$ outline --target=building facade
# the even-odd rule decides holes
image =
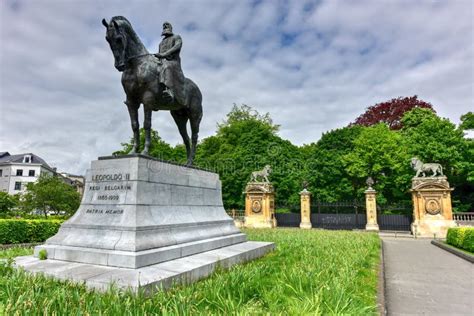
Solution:
[[[71,174],[63,172],[58,173],[62,178],[64,182],[70,185],[82,196],[84,192],[84,186],[85,180],[84,176],[76,175]]]
[[[7,152],[0,152],[0,191],[15,195],[13,194],[23,193],[26,189],[26,185],[31,182],[36,182],[41,175],[52,175],[56,174],[55,170],[52,168],[40,157],[31,153],[11,155]]]

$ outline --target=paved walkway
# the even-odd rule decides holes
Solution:
[[[474,315],[474,265],[469,262],[431,244],[429,240],[383,237],[385,273],[385,300],[388,315]]]

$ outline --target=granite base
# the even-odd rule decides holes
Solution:
[[[188,256],[136,269],[132,269],[48,259],[43,261],[33,256],[16,257],[15,265],[30,273],[36,274],[40,273],[57,279],[74,281],[80,283],[84,282],[88,288],[105,291],[112,286],[125,290],[129,289],[135,292],[140,290],[149,293],[170,288],[175,285],[188,284],[209,276],[217,267],[228,268],[236,264],[246,262],[261,257],[275,248],[275,243],[249,241]]]

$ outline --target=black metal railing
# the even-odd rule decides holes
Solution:
[[[354,214],[365,213],[365,201],[353,200],[344,201],[328,202],[318,200],[314,200],[311,206],[311,212],[319,214]]]
[[[411,227],[412,219],[413,216],[410,214],[380,214],[377,216],[377,220],[380,230],[399,231],[410,231]]]
[[[301,217],[300,213],[275,213],[275,217],[277,221],[277,226],[282,227],[299,227],[301,221]]]
[[[314,200],[311,206],[311,223],[314,228],[333,229],[349,230],[356,229],[364,229],[367,222],[365,201],[358,200],[329,202]],[[412,206],[406,203],[392,204],[377,205],[378,215],[378,222],[380,230],[405,231],[409,231],[412,220]],[[276,211],[275,215],[278,227],[299,227],[301,220],[300,209],[300,205],[288,203],[280,203],[275,207]],[[244,220],[245,214],[243,210],[231,210],[226,211],[233,219]],[[474,218],[466,216],[462,218]],[[474,213],[464,213],[473,215]]]
[[[226,213],[231,217],[234,219],[243,220],[245,216],[245,211],[243,210],[229,209],[231,210],[226,210]]]
[[[399,231],[411,231],[411,224],[413,220],[413,212],[412,205],[406,202],[401,202],[399,203],[381,204],[377,205],[377,220],[380,230]]]
[[[413,209],[412,204],[405,202],[400,202],[402,203],[379,204],[377,204],[377,210],[378,214],[382,214],[393,215],[397,214],[402,215],[408,215],[413,213]]]

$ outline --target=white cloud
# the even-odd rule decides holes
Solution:
[[[272,1],[144,1],[26,1],[7,0],[0,3],[1,14],[0,31],[0,150],[7,150],[13,153],[34,152],[62,170],[81,174],[97,156],[110,154],[132,136],[119,74],[113,66],[113,59],[105,39],[101,19],[119,15],[127,16],[149,50],[156,51],[159,44],[162,22],[168,19],[183,38],[182,62],[184,73],[199,85],[203,94],[204,116],[201,126],[201,138],[213,135],[217,121],[221,121],[234,102],[252,105],[262,112],[270,112],[275,122],[281,125],[281,136],[299,144],[315,141],[327,130],[344,126],[356,118],[368,106],[394,97],[416,95],[434,105],[439,114],[457,122],[461,114],[473,109],[473,26],[472,5],[471,1],[341,1],[337,0],[276,2]],[[182,141],[168,112],[156,112],[153,119],[153,126],[167,142],[174,144]]]

